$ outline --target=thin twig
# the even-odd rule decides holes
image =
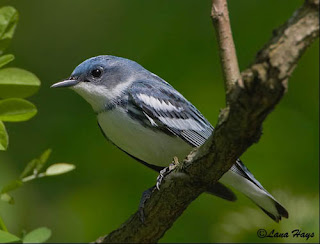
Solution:
[[[232,35],[227,3],[227,0],[212,0],[212,6],[211,15],[217,38],[219,46],[219,51],[222,69],[224,75],[225,87],[226,91],[227,101],[228,103],[228,97],[231,93],[234,87],[237,82],[242,85],[241,77],[234,43]]]

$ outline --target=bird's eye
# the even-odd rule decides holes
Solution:
[[[102,74],[102,70],[100,69],[94,69],[91,71],[91,75],[96,78],[99,78]]]

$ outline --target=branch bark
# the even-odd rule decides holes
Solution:
[[[157,242],[189,205],[194,200],[210,185],[218,181],[224,173],[228,171],[238,157],[250,146],[260,139],[262,124],[267,115],[271,112],[287,90],[287,82],[298,61],[307,48],[319,35],[319,0],[307,0],[302,7],[297,10],[288,21],[275,31],[270,41],[259,51],[253,64],[239,75],[238,65],[230,27],[226,0],[213,0],[212,15],[213,22],[216,28],[220,47],[220,53],[225,80],[227,103],[227,107],[221,111],[214,133],[202,147],[191,152],[185,161],[177,165],[173,171],[165,178],[165,184],[161,185],[160,191],[154,190],[144,206],[145,221],[142,222],[138,211],[134,214],[121,226],[106,236],[98,239],[95,243],[126,242]],[[181,171],[185,177],[181,177]]]

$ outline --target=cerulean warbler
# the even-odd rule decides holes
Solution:
[[[69,87],[78,93],[90,104],[97,115],[98,123],[105,137],[120,149],[138,161],[155,170],[159,171],[168,165],[175,156],[182,161],[193,148],[201,146],[210,136],[214,128],[195,107],[168,83],[156,75],[150,72],[137,63],[128,59],[106,55],[91,58],[83,62],[76,68],[68,79],[53,85],[52,87]],[[236,197],[224,184],[231,186],[243,193],[262,209],[269,216],[277,222],[283,217],[288,217],[288,212],[271,194],[267,192],[240,160],[237,160],[230,170],[224,175],[210,192],[227,200],[234,201]]]

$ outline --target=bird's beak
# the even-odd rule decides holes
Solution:
[[[79,83],[79,81],[75,79],[69,79],[59,82],[56,83],[51,86],[51,88],[55,88],[70,87],[75,85]]]

